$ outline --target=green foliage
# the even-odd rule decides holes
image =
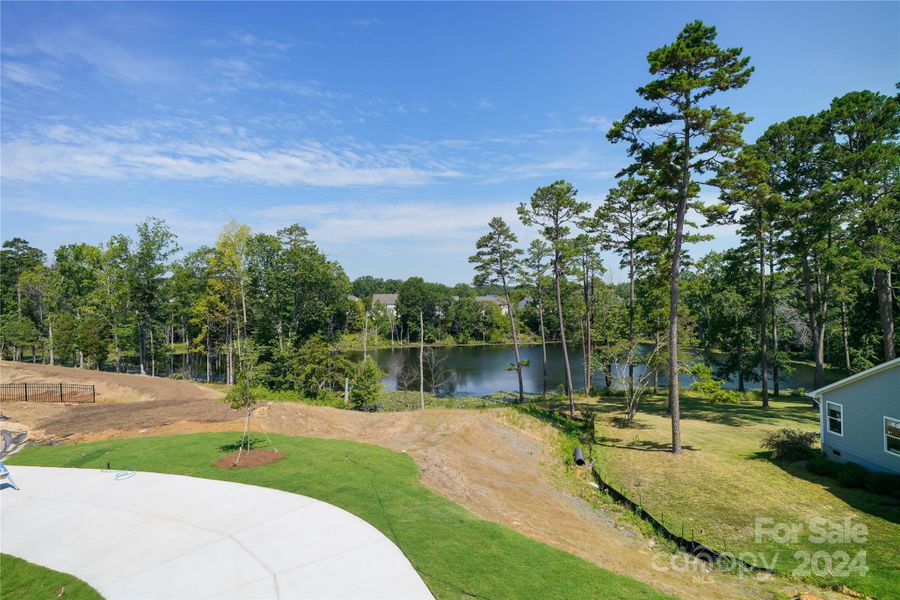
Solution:
[[[825,455],[819,454],[805,462],[806,469],[815,474],[836,478],[843,468],[843,464],[829,459]]]
[[[225,397],[225,401],[234,409],[239,409],[246,408],[256,403],[250,378],[243,372],[238,375],[236,383],[230,387]]]
[[[350,402],[352,407],[358,409],[368,405],[378,404],[382,390],[382,385],[381,381],[383,374],[373,359],[367,356],[359,366],[355,377],[353,380],[349,395]]]
[[[348,359],[329,345],[321,335],[316,334],[309,338],[298,350],[296,365],[296,384],[299,391],[308,397],[317,398],[321,389],[342,389],[346,377],[350,377],[353,371],[353,366]]]
[[[883,472],[869,472],[856,463],[843,463],[828,459],[825,455],[819,454],[806,461],[805,465],[806,469],[813,473],[837,479],[841,486],[851,488],[864,488],[871,493],[892,496],[900,499],[900,475]]]
[[[855,463],[849,462],[844,464],[837,477],[838,483],[842,486],[848,488],[861,488],[865,486],[867,471],[862,467]]]
[[[714,379],[711,367],[702,363],[699,363],[692,366],[691,371],[692,375],[697,378],[690,386],[691,391],[695,392],[705,398],[715,403],[735,403],[740,402],[743,398],[742,394],[729,390],[722,389],[723,382],[719,380]]]
[[[818,442],[819,433],[790,428],[782,428],[766,435],[763,439],[761,444],[763,448],[771,450],[775,459],[793,461],[808,459],[813,453],[813,448]]]

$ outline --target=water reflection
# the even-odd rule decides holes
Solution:
[[[443,369],[453,374],[453,382],[442,388],[441,392],[452,395],[471,395],[478,396],[500,391],[516,390],[518,386],[515,372],[506,370],[514,360],[513,346],[476,346],[466,347],[440,348],[435,350],[443,359]],[[386,388],[392,390],[403,388],[405,382],[409,389],[418,389],[418,348],[382,349],[369,350],[369,354],[386,374],[383,382]],[[525,393],[540,393],[542,389],[542,352],[539,346],[525,346],[520,349],[522,359],[531,362],[523,371]],[[562,349],[558,344],[548,345],[548,390],[563,389],[565,376],[563,366]],[[785,388],[803,387],[811,390],[813,383],[814,369],[807,365],[798,365],[790,376],[782,378],[781,385]],[[583,389],[581,353],[573,349],[569,353],[575,390]],[[599,373],[593,376],[593,385],[598,388],[606,388],[605,377]],[[689,375],[681,375],[681,386],[688,387],[693,380]],[[658,374],[659,386],[666,386],[669,382],[664,372]],[[826,372],[826,382],[837,380],[840,374]],[[357,361],[362,359],[362,352],[350,352],[350,358]],[[744,384],[749,389],[759,388],[760,383],[748,381]],[[725,388],[737,389],[737,381],[726,381]],[[634,374],[639,377],[643,372],[643,366],[637,365]],[[426,389],[430,378],[426,374]]]

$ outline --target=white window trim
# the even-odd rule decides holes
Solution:
[[[844,428],[843,411],[843,405],[839,403],[832,401],[826,401],[825,404],[824,414],[825,422],[825,429],[829,434],[841,437],[843,437]],[[832,404],[840,407],[840,411],[841,415],[840,419],[841,427],[841,432],[839,433],[835,432],[830,429],[830,417],[828,413],[828,404]]]
[[[887,421],[889,420],[894,421],[900,423],[900,419],[887,416],[883,416],[883,425],[884,427],[882,431],[883,434],[884,450],[886,453],[897,458],[900,458],[900,454],[888,450],[888,437],[891,437],[897,440],[896,436],[889,436],[887,432]]]

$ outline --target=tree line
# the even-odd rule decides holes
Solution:
[[[717,377],[760,382],[764,407],[791,369],[789,357],[806,356],[815,364],[815,387],[823,386],[826,364],[854,372],[895,357],[895,278],[900,259],[900,99],[868,90],[846,93],[817,114],[797,116],[771,126],[752,144],[742,138],[751,117],[721,104],[727,92],[748,85],[754,69],[740,48],[720,48],[714,28],[697,21],[687,24],[673,42],[648,53],[649,81],[636,90],[641,103],[616,121],[607,134],[609,141],[625,145],[630,161],[597,207],[579,199],[574,184],[561,180],[539,188],[517,208],[520,221],[539,235],[524,249],[504,219],[492,218],[486,234],[475,242],[473,283],[449,286],[413,277],[403,281],[364,276],[351,282],[339,264],[328,259],[299,224],[269,234],[252,232],[246,225],[228,223],[215,244],[180,256],[176,238],[161,219],[149,219],[138,226],[134,240],[119,234],[101,245],[75,244],[58,247],[51,260],[19,237],[3,243],[0,272],[3,353],[19,360],[30,347],[33,360],[83,365],[113,364],[118,371],[126,357],[134,357],[141,373],[165,372],[209,379],[218,365],[229,384],[250,364],[263,384],[316,397],[339,391],[357,370],[340,351],[344,342],[406,344],[513,342],[510,370],[517,373],[519,397],[524,400],[523,368],[538,368],[521,359],[520,343],[543,343],[543,395],[547,395],[547,343],[560,343],[564,357],[566,397],[573,413],[576,378],[589,395],[595,374],[624,389],[631,417],[641,394],[665,372],[670,382],[692,369],[698,355]],[[712,238],[705,225],[735,224],[741,238],[738,246],[694,260],[689,245]],[[680,451],[679,385],[667,386],[673,451]],[[600,252],[615,252],[626,281],[610,283]],[[582,373],[571,373],[570,348],[581,348]],[[375,294],[397,294],[393,308],[372,300]]]

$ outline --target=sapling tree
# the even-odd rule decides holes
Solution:
[[[349,397],[351,405],[354,409],[359,409],[365,406],[376,404],[380,398],[382,390],[382,385],[381,380],[383,373],[373,359],[366,356],[358,368],[350,390]]]
[[[678,371],[678,309],[683,235],[687,208],[696,201],[701,182],[697,178],[731,158],[742,144],[741,133],[749,118],[742,113],[734,113],[730,109],[710,104],[709,99],[718,93],[745,86],[753,70],[740,48],[720,48],[716,42],[716,29],[698,20],[687,24],[673,43],[651,51],[647,56],[652,80],[636,90],[649,105],[635,108],[614,124],[607,135],[609,141],[629,143],[628,153],[636,160],[630,171],[652,170],[658,172],[675,193],[672,204],[665,209],[670,212],[674,226],[669,275],[669,401],[672,423],[672,452],[681,452]]]

